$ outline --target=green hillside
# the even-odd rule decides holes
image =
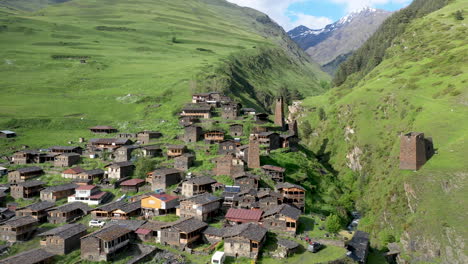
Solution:
[[[445,7],[428,15],[413,20],[393,41],[386,51],[381,63],[367,73],[363,70],[349,76],[342,86],[334,88],[322,96],[308,98],[303,103],[301,129],[308,138],[309,146],[317,155],[323,164],[327,164],[337,171],[343,193],[341,206],[349,208],[349,201],[356,201],[356,206],[364,215],[359,228],[371,232],[374,245],[383,249],[389,242],[398,241],[403,250],[402,257],[413,263],[468,263],[467,251],[464,242],[468,236],[466,225],[467,211],[468,133],[468,45],[466,19],[468,8],[466,1],[458,0],[450,3]],[[417,172],[399,170],[399,134],[412,131],[424,132],[427,137],[432,137],[437,153],[422,169]],[[454,13],[461,10],[465,20],[457,19]]]
[[[320,80],[330,80],[286,35],[282,29],[262,13],[230,4],[222,0],[107,1],[79,0],[50,5],[45,1],[4,1],[0,2],[0,98],[0,127],[17,131],[20,136],[15,144],[26,144],[32,147],[38,147],[64,143],[86,133],[86,128],[92,125],[109,124],[130,132],[145,129],[158,129],[164,132],[173,132],[176,128],[174,115],[190,98],[192,92],[213,90],[233,92],[246,105],[269,110],[269,104],[281,87],[294,88],[304,95],[311,95],[323,92],[325,88],[320,85]],[[239,90],[241,86],[250,89]]]

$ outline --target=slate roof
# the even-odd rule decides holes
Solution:
[[[257,241],[261,241],[265,236],[267,232],[267,229],[257,224],[253,223],[247,223],[239,225],[238,225],[226,228],[224,228],[224,232],[223,237],[226,238],[232,238],[238,236],[243,237],[250,240]]]
[[[58,157],[62,156],[66,157],[70,157],[81,156],[80,154],[76,153],[60,153],[62,154],[58,155]]]
[[[365,232],[361,231],[356,231],[356,232],[353,237],[348,243],[347,245],[347,249],[353,253],[349,256],[353,259],[360,262],[364,263],[366,259],[368,253],[369,245],[369,234]]]
[[[131,179],[127,180],[121,183],[120,186],[136,186],[145,182],[144,180],[140,179]]]
[[[35,187],[38,186],[45,185],[45,183],[41,181],[37,180],[29,180],[31,181],[27,181],[19,183],[16,185],[21,186],[27,188]]]
[[[104,167],[108,168],[119,168],[131,166],[134,166],[132,162],[126,161],[122,162],[116,162],[109,164]]]
[[[216,183],[217,181],[212,178],[208,176],[201,176],[203,177],[198,177],[192,178],[187,180],[186,183],[198,185],[206,185]]]
[[[147,222],[140,226],[140,228],[145,229],[154,230],[152,231],[159,230],[164,227],[165,227],[170,223],[165,222],[155,221],[147,221]]]
[[[28,209],[32,211],[39,211],[54,207],[55,205],[55,203],[47,201],[42,201],[44,202],[40,202],[32,204],[20,209],[16,209],[19,210],[21,210]]]
[[[296,188],[301,189],[305,191],[305,188],[299,185],[290,183],[288,182],[282,182],[284,183],[280,183],[275,186],[277,190],[285,188]]]
[[[65,184],[54,186],[48,187],[41,191],[41,193],[44,192],[44,193],[51,192],[63,191],[65,190],[74,189],[78,187],[78,185],[73,183],[68,183],[70,184]]]
[[[206,235],[214,236],[219,237],[224,237],[224,228],[217,228],[209,226],[202,232],[202,233]]]
[[[184,149],[187,147],[184,145],[176,145],[170,144],[172,145],[167,145],[167,148],[170,149]]]
[[[277,135],[279,134],[275,132],[270,132],[272,131],[268,132],[263,132],[259,133],[259,137],[260,136],[268,137],[274,134],[278,134]]]
[[[106,225],[108,226],[113,225],[117,225],[126,228],[130,230],[135,231],[143,226],[146,222],[146,220],[112,220]]]
[[[82,147],[76,146],[54,146],[49,148],[52,150],[59,150],[68,151],[72,151],[76,149],[80,148]]]
[[[266,170],[271,170],[281,172],[285,172],[285,168],[284,168],[277,166],[269,165],[265,165],[261,167]]]
[[[35,263],[40,263],[40,262],[48,259],[53,257],[55,255],[42,249],[38,248],[30,250],[22,252],[16,255],[0,260],[0,263],[5,264],[16,264],[20,263],[24,264]]]
[[[192,201],[194,204],[203,205],[216,201],[221,201],[222,199],[222,198],[215,196],[209,193],[205,193],[195,196],[182,200],[183,201]]]
[[[182,172],[178,170],[173,168],[159,168],[161,169],[157,169],[150,173],[153,175],[164,175],[171,174],[180,173]]]
[[[159,145],[151,145],[147,146],[142,146],[143,149],[150,150],[160,150],[161,148],[161,146]]]
[[[190,218],[188,219],[184,219],[173,225],[173,227],[184,233],[188,233],[207,227],[205,226],[209,226],[206,223],[194,218]]]
[[[89,140],[89,143],[93,144],[97,144],[112,145],[113,143],[117,145],[124,145],[132,142],[131,140],[124,138],[95,138]]]
[[[23,226],[29,224],[38,222],[39,221],[31,216],[24,216],[22,217],[14,217],[4,222],[2,225],[8,225],[6,226],[16,227]]]
[[[250,221],[259,221],[264,211],[258,210],[239,209],[233,208],[229,208],[225,216],[226,219],[236,219]]]
[[[130,213],[135,211],[139,209],[141,209],[141,202],[139,201],[138,201],[131,203],[127,203],[123,205],[116,209],[114,210],[120,210],[124,212],[125,213]]]
[[[71,202],[73,203],[69,203],[56,207],[49,211],[57,211],[64,212],[64,213],[73,211],[77,209],[79,209],[86,213],[90,212],[93,209],[86,204],[81,202]]]
[[[268,210],[263,214],[263,218],[268,217],[272,215],[279,214],[286,216],[295,220],[298,220],[301,214],[301,210],[286,204],[282,204]]]
[[[95,169],[91,170],[86,170],[80,174],[88,175],[90,176],[104,174],[104,171],[101,169]]]
[[[207,106],[198,104],[190,104],[192,105],[187,105],[181,110],[184,111],[202,111],[204,112],[211,111],[211,106]]]
[[[62,226],[49,230],[38,235],[39,236],[57,236],[62,238],[65,239],[72,237],[87,230],[87,228],[85,225],[78,223],[74,223],[76,224],[66,224]]]
[[[277,244],[280,246],[284,247],[288,249],[293,249],[298,247],[300,245],[297,242],[285,239],[278,239]]]
[[[120,201],[115,201],[98,207],[94,210],[92,211],[103,211],[110,212],[115,210],[119,208],[125,204],[126,204],[126,202],[122,200]]]
[[[31,166],[33,167],[29,167],[21,168],[17,169],[18,172],[23,173],[37,172],[41,172],[43,171],[42,168],[35,166]]]
[[[93,236],[105,241],[110,241],[129,233],[133,231],[131,230],[126,228],[116,224],[117,225],[111,225],[109,226],[94,232],[84,237],[81,239],[91,236]]]

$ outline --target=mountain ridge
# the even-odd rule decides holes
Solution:
[[[304,26],[300,26],[288,32],[288,35],[303,49],[310,55],[312,59],[321,65],[328,64],[338,57],[353,51],[360,47],[377,29],[380,25],[392,12],[368,7],[350,13],[339,20],[321,29],[310,29]]]

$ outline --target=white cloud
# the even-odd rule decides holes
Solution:
[[[287,30],[289,30],[299,25],[304,25],[313,29],[319,29],[333,22],[330,18],[322,16],[315,16],[309,15],[303,12],[292,12],[288,11],[289,6],[295,3],[312,1],[310,0],[226,0],[239,5],[253,8],[267,14],[280,25]],[[367,6],[371,7],[375,7],[376,5],[380,5],[392,3],[403,4],[407,4],[412,0],[321,0],[323,1],[327,1],[331,3],[343,6],[346,12],[350,12]]]
[[[302,25],[312,29],[319,29],[323,28],[327,25],[333,23],[333,20],[327,17],[318,17],[301,13],[294,12],[293,11],[292,16],[296,18],[294,21],[290,22],[288,30],[296,27]]]
[[[410,4],[408,3],[412,0],[327,0],[333,3],[344,5],[346,8],[346,12],[349,12],[360,9],[364,7],[374,7],[377,5],[382,5],[394,3],[399,4]]]
[[[329,18],[325,17],[318,17],[297,12],[288,12],[288,8],[291,4],[301,2],[308,1],[306,0],[227,0],[240,6],[245,6],[253,8],[267,14],[280,25],[287,30],[289,30],[297,26],[302,25],[315,29],[322,28],[326,25],[331,23],[333,21]]]

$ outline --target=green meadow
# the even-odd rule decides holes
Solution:
[[[254,10],[238,7],[223,1],[211,0],[184,1],[180,0],[148,1],[105,1],[79,0],[55,4],[45,1],[13,1],[3,0],[0,4],[0,128],[18,131],[19,136],[14,143],[0,144],[7,147],[25,144],[34,147],[42,147],[53,144],[64,144],[81,136],[90,137],[85,128],[94,125],[114,125],[122,131],[134,132],[143,129],[156,129],[170,133],[176,131],[176,114],[190,99],[191,93],[213,90],[231,93],[245,105],[268,111],[269,103],[281,87],[293,87],[305,95],[317,94],[324,90],[319,81],[330,79],[286,38],[283,31],[264,15]]]

